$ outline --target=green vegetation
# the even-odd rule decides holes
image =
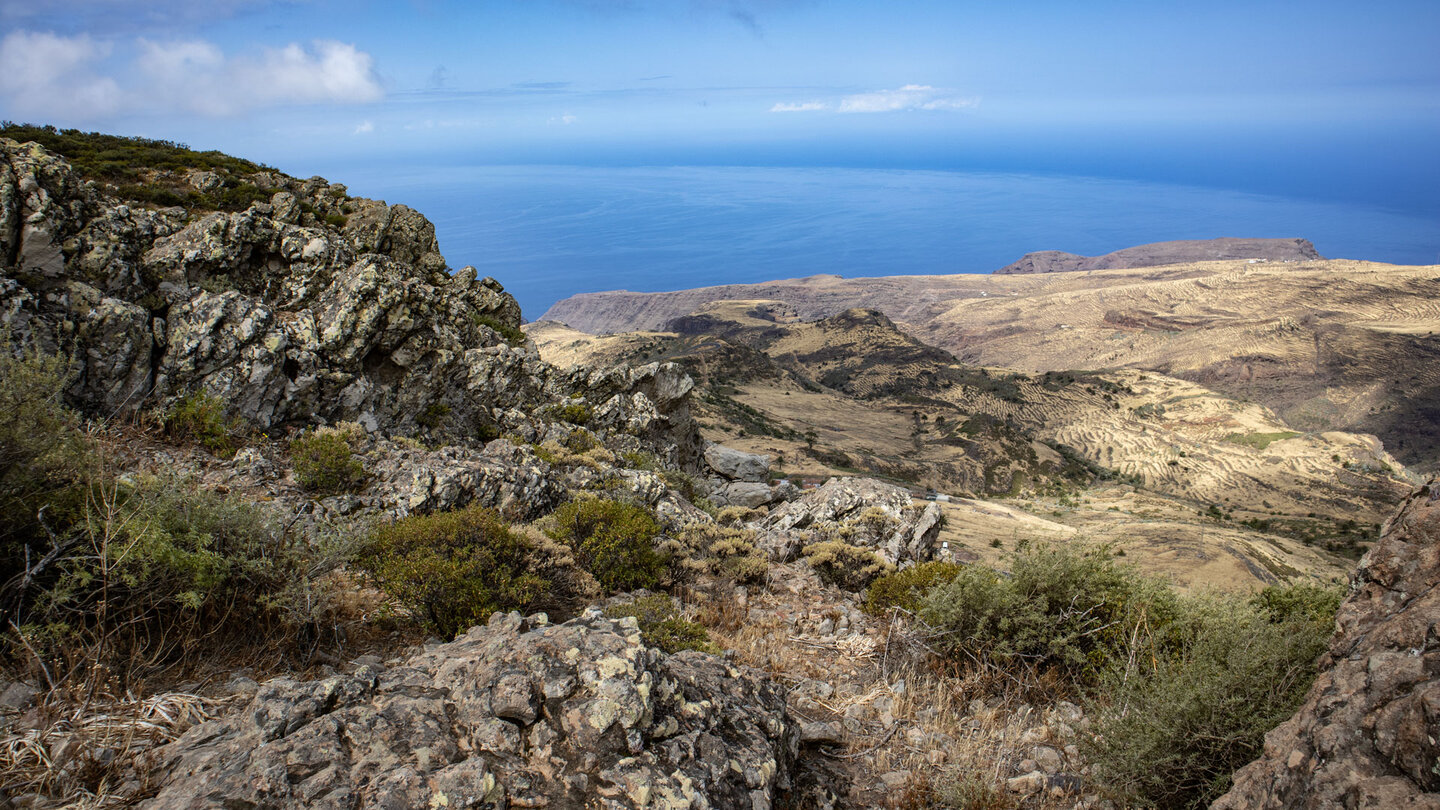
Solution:
[[[216,456],[226,458],[234,455],[239,445],[239,438],[243,433],[244,424],[241,420],[228,418],[225,414],[223,401],[207,392],[195,391],[186,395],[174,403],[163,415],[163,423],[167,433],[174,439],[195,442]]]
[[[171,141],[83,132],[79,130],[3,122],[0,126],[0,136],[23,142],[32,141],[65,158],[82,177],[116,185],[116,195],[123,199],[162,206],[178,206],[212,210],[241,211],[258,201],[268,201],[275,191],[252,185],[242,178],[271,168],[214,151],[195,151],[182,144]],[[180,175],[191,170],[210,171],[220,176],[220,187],[202,193],[191,186]],[[175,177],[158,182],[149,174],[156,171],[175,173]]]
[[[440,427],[451,412],[451,408],[448,404],[440,402],[431,402],[415,418],[416,423],[428,429],[434,430]]]
[[[681,617],[670,597],[663,595],[651,595],[632,601],[611,606],[605,610],[605,614],[613,618],[633,617],[637,619],[644,643],[668,653],[675,653],[688,650],[719,654],[720,650],[710,639],[705,627]]]
[[[494,331],[505,341],[513,346],[524,347],[528,339],[523,330],[504,322],[497,317],[487,314],[473,313],[471,319],[478,328],[482,326]]]
[[[1073,682],[1091,681],[1116,660],[1123,659],[1129,643],[1140,628],[1163,626],[1173,621],[1179,608],[1177,598],[1162,582],[1142,577],[1134,568],[1115,561],[1105,548],[1082,551],[1069,546],[1028,546],[1012,554],[1008,578],[979,566],[966,566],[952,580],[929,591],[921,603],[920,617],[937,631],[936,648],[953,658],[986,660],[1001,664],[1023,664],[1052,672]]]
[[[63,395],[72,378],[69,360],[32,352],[16,353],[7,332],[0,331],[0,575],[8,581],[22,560],[24,546],[42,547],[46,533],[37,514],[55,511],[76,498],[75,488],[88,461],[88,450],[73,414],[62,406]]]
[[[538,549],[527,537],[510,529],[493,509],[474,507],[440,514],[406,517],[372,531],[356,562],[382,590],[408,608],[426,629],[447,640],[474,625],[483,623],[495,611],[528,610],[550,592],[552,583],[532,569]]]
[[[1282,431],[1278,432],[1244,434],[1232,433],[1225,437],[1223,441],[1251,447],[1257,450],[1264,450],[1273,442],[1281,441],[1301,436],[1303,434],[1293,431]]]
[[[290,452],[296,480],[304,490],[322,494],[337,494],[356,490],[365,483],[366,473],[363,462],[354,456],[347,434],[341,431],[322,428],[302,435],[291,442]]]
[[[1314,661],[1327,645],[1340,592],[1303,585],[1269,588],[1249,601],[1231,596],[1189,599],[1167,643],[1151,643],[1160,654],[1135,667],[1111,667],[1094,704],[1095,728],[1086,745],[1088,758],[1107,785],[1141,807],[1204,808],[1229,788],[1232,772],[1260,755],[1265,734],[1296,711],[1315,676]]]
[[[932,561],[915,565],[880,577],[870,584],[861,608],[872,615],[882,615],[895,606],[914,614],[920,610],[923,598],[936,587],[954,580],[964,568],[960,565],[941,561]]]
[[[845,590],[860,591],[877,578],[892,571],[892,567],[871,550],[838,541],[824,541],[805,546],[802,552],[806,560],[823,580]]]
[[[575,401],[561,406],[555,410],[556,417],[571,424],[584,426],[589,423],[593,417],[593,412],[589,405],[583,402]]]
[[[589,499],[569,502],[556,510],[551,519],[552,527],[548,532],[551,537],[570,546],[575,552],[579,565],[593,576],[604,590],[609,592],[656,587],[667,564],[666,557],[655,548],[655,539],[661,531],[653,516],[643,507],[627,502],[607,499]]]

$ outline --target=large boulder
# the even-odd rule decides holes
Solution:
[[[1434,480],[1414,494],[1387,524],[1380,540],[1364,557],[1352,580],[1352,593],[1338,612],[1336,633],[1320,664],[1320,672],[1298,713],[1267,735],[1262,757],[1236,773],[1234,787],[1213,805],[1214,810],[1256,810],[1293,808],[1440,808],[1440,633],[1440,483]]]
[[[743,452],[720,444],[710,443],[705,447],[704,458],[710,469],[722,477],[731,481],[746,482],[765,482],[768,478],[771,460],[770,456]]]
[[[788,785],[799,736],[786,716],[784,698],[768,678],[697,651],[666,655],[644,645],[634,618],[610,620],[594,609],[560,626],[496,614],[487,627],[476,628],[452,643],[432,647],[393,667],[368,666],[320,681],[272,680],[229,716],[197,726],[161,751],[161,788],[145,808],[159,809],[344,807],[768,808]]]

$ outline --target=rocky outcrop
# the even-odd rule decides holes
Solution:
[[[1218,238],[1207,240],[1182,240],[1154,243],[1127,248],[1095,257],[1090,257],[1054,250],[1027,253],[1015,262],[993,272],[997,275],[1046,273],[1161,266],[1165,265],[1220,260],[1305,261],[1323,259],[1309,239],[1274,239]]]
[[[768,808],[789,783],[799,732],[786,718],[783,696],[767,678],[697,651],[666,655],[644,645],[634,618],[608,619],[593,610],[561,625],[500,614],[451,643],[432,647],[393,667],[370,665],[320,681],[272,680],[229,716],[197,726],[162,751],[161,789],[147,808],[429,807]]]
[[[1434,480],[1414,494],[1388,523],[1380,541],[1364,557],[1352,580],[1352,592],[1337,615],[1337,632],[1320,663],[1320,674],[1296,715],[1267,735],[1262,757],[1236,773],[1233,789],[1212,806],[1217,810],[1258,810],[1273,808],[1440,808],[1440,661],[1440,639],[1434,630],[1440,623],[1440,577],[1440,482]]]
[[[872,548],[890,564],[899,565],[932,559],[941,523],[941,512],[933,502],[920,507],[906,490],[869,478],[832,478],[820,487],[776,508],[757,524],[760,544],[775,558],[782,561],[794,559],[805,544],[826,540],[842,540],[852,545]]]
[[[511,433],[533,437],[575,396],[595,404],[593,430],[693,467],[701,449],[688,409],[690,380],[669,364],[562,375],[545,363],[517,330],[522,318],[516,301],[493,278],[478,279],[473,267],[449,272],[428,219],[405,206],[349,197],[343,186],[260,171],[245,182],[274,194],[240,211],[193,215],[181,208],[152,209],[119,201],[39,146],[0,139],[0,321],[19,342],[76,359],[71,404],[93,415],[111,417],[164,406],[196,391],[222,401],[228,413],[263,431],[319,423],[356,422],[368,430],[464,443]],[[198,189],[215,183],[201,171],[188,179]]]

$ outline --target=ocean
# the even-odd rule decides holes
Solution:
[[[453,268],[471,265],[500,281],[519,301],[526,318],[537,319],[554,301],[576,293],[617,289],[660,291],[719,284],[755,282],[827,273],[846,277],[990,272],[1031,251],[1053,249],[1092,256],[1146,242],[1226,236],[1309,238],[1324,256],[1412,264],[1440,264],[1440,220],[1372,207],[1196,187],[1093,178],[1023,174],[838,168],[485,166],[451,168],[337,167],[331,178],[348,183],[351,193],[412,206],[435,222],[441,249]]]

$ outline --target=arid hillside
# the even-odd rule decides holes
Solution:
[[[1440,458],[1440,266],[1407,267],[1355,261],[1271,262],[1244,260],[1066,273],[892,277],[848,280],[833,276],[655,294],[616,292],[573,297],[559,303],[546,315],[583,331],[608,332],[656,328],[713,300],[766,298],[785,304],[802,319],[823,318],[857,306],[881,310],[905,331],[972,364],[1039,372],[1079,369],[1138,369],[1189,380],[1231,397],[1265,404],[1293,429],[1376,434],[1398,459],[1420,472],[1434,470]]]
[[[1026,373],[962,363],[950,353],[910,338],[879,312],[853,309],[819,321],[803,321],[783,302],[718,301],[670,324],[674,331],[592,336],[549,321],[525,327],[547,360],[560,365],[659,360],[680,362],[698,382],[697,415],[707,439],[773,456],[783,473],[813,479],[858,472],[960,496],[1007,499],[1000,503],[959,496],[943,505],[950,520],[944,536],[956,559],[998,560],[1003,550],[1026,538],[1106,538],[1124,545],[1137,562],[1187,585],[1261,583],[1292,572],[1332,575],[1348,564],[1333,554],[1357,554],[1406,487],[1403,469],[1372,437],[1333,431],[1296,432],[1260,403],[1242,402],[1185,380],[1137,370]]]

